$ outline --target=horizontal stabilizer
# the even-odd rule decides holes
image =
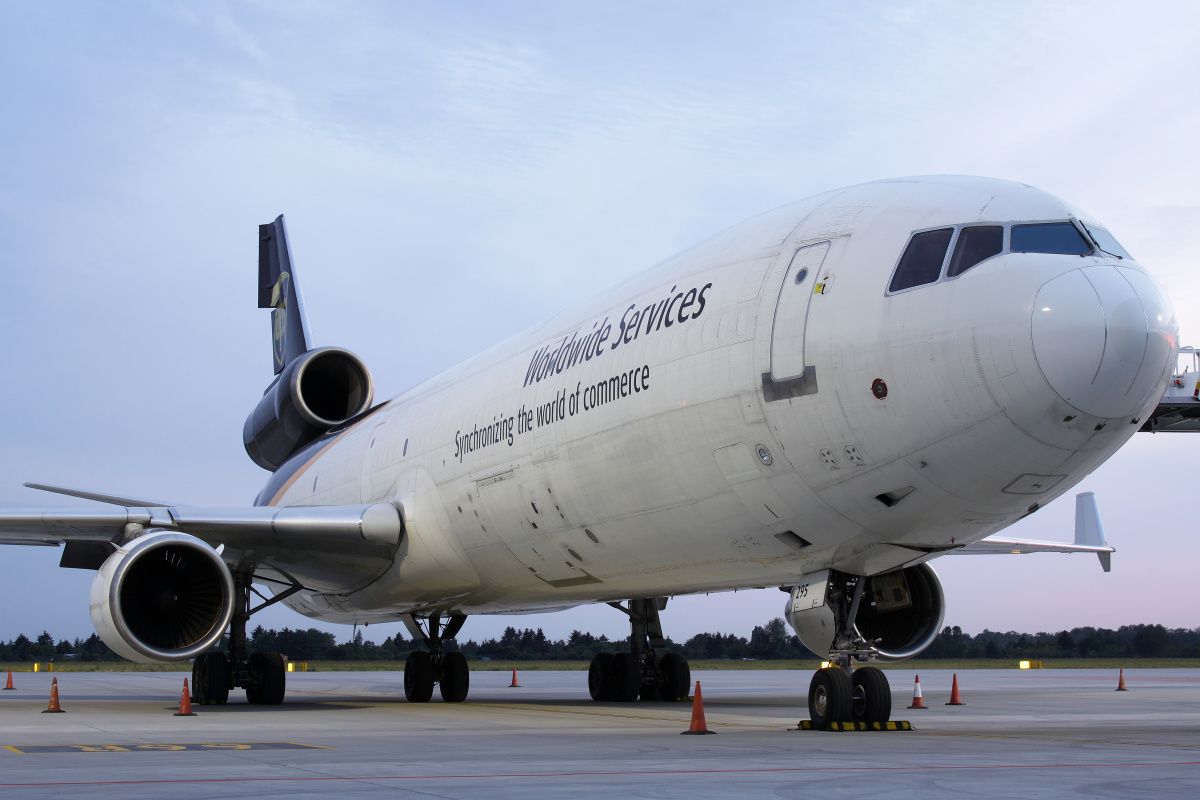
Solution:
[[[1079,553],[1092,553],[1096,554],[1105,572],[1111,572],[1111,554],[1116,550],[1108,545],[1103,530],[1093,491],[1077,494],[1076,502],[1075,541],[1071,543],[996,537],[989,537],[950,552],[950,554],[1019,554],[1039,552]]]

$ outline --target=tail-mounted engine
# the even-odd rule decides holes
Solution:
[[[104,642],[120,656],[143,663],[184,661],[208,651],[223,637],[234,610],[234,584],[229,570],[216,551],[200,539],[184,533],[162,532],[146,534],[113,553],[101,566],[92,584],[90,608],[94,626]]]
[[[373,382],[369,371],[358,357],[345,349],[325,347],[308,351],[291,361],[267,390],[258,405],[246,420],[243,435],[246,451],[258,466],[274,471],[303,446],[334,427],[369,409],[373,396]]]
[[[941,628],[944,617],[944,596],[938,576],[927,563],[865,578],[828,570],[804,576],[792,590],[785,611],[785,617],[805,646],[816,654],[888,661],[899,660],[916,656],[931,644]]]

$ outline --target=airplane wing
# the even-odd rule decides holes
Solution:
[[[390,503],[364,505],[214,508],[182,506],[126,506],[110,509],[0,509],[0,544],[54,546],[80,544],[84,547],[73,549],[82,554],[88,543],[104,545],[100,549],[90,548],[95,558],[112,553],[108,543],[120,544],[152,529],[191,534],[212,546],[254,551],[260,558],[289,557],[300,551],[312,554],[329,553],[390,558],[398,546],[403,529],[399,510]]]
[[[1071,543],[996,537],[989,537],[950,552],[950,554],[1020,554],[1037,552],[1086,553],[1096,554],[1105,572],[1111,571],[1111,554],[1116,551],[1106,541],[1093,491],[1076,495],[1075,541]]]

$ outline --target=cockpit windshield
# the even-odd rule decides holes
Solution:
[[[1132,259],[1132,257],[1106,229],[1096,226],[1085,224],[1085,227],[1102,251],[1122,259]]]
[[[1054,222],[1053,223],[1021,224],[1012,226],[1010,251],[1021,253],[1039,253],[1069,255],[1085,255],[1091,252],[1091,246],[1072,222]]]
[[[1003,226],[974,226],[961,229],[956,247],[947,272],[947,277],[954,277],[961,274],[977,264],[1003,252]]]
[[[955,279],[980,264],[1004,253],[1032,253],[1083,256],[1102,253],[1124,259],[1132,257],[1105,228],[1078,223],[1077,221],[968,224],[916,231],[912,233],[889,281],[888,295]]]

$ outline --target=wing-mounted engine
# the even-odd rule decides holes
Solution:
[[[785,611],[785,617],[805,646],[815,653],[894,661],[916,656],[931,644],[941,629],[945,608],[941,583],[933,569],[925,563],[864,579],[829,569],[804,576],[792,590]]]
[[[186,661],[205,652],[218,642],[228,628],[234,607],[234,585],[230,572],[217,551],[201,540],[188,534],[163,531],[144,535],[115,551],[101,566],[92,584],[90,610],[95,629],[107,645],[121,656],[142,663]]]
[[[274,471],[299,449],[322,434],[369,409],[373,396],[373,382],[369,371],[358,357],[343,348],[324,347],[309,351],[291,361],[267,390],[258,405],[246,420],[243,435],[246,451],[254,462],[263,468]]]

